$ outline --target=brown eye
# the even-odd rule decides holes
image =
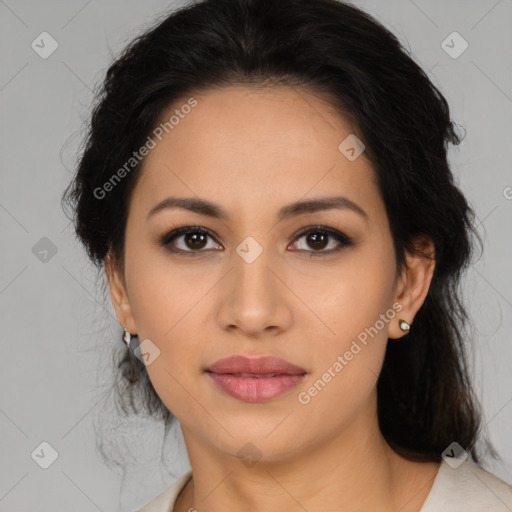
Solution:
[[[321,226],[314,226],[302,231],[295,239],[297,241],[291,245],[296,245],[299,252],[306,252],[313,256],[327,256],[337,252],[346,247],[354,245],[352,239],[339,231]],[[169,252],[187,255],[197,255],[210,250],[223,250],[220,245],[215,243],[215,239],[207,228],[187,226],[172,231],[167,234],[161,239],[160,244],[166,248]],[[298,242],[303,239],[305,240],[304,245]],[[208,246],[210,238],[213,242]]]
[[[316,250],[321,250],[325,248],[328,244],[328,240],[329,236],[323,233],[310,233],[306,235],[306,243],[312,248]]]
[[[172,231],[164,236],[160,243],[173,253],[186,253],[190,254],[206,252],[208,250],[217,248],[216,243],[212,246],[208,247],[209,239],[214,240],[208,229],[200,227],[184,227]]]
[[[298,245],[298,250],[302,252],[309,252],[311,256],[329,255],[339,251],[344,247],[346,247],[354,245],[352,239],[339,231],[320,226],[317,226],[303,231],[299,234],[294,245]],[[302,245],[298,242],[302,239],[306,240]],[[327,250],[325,250],[326,247],[331,247]]]
[[[183,239],[186,246],[192,250],[195,250],[204,248],[206,244],[206,240],[208,235],[205,235],[201,233],[188,233],[183,235]]]

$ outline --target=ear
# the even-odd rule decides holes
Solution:
[[[105,260],[105,271],[108,279],[111,299],[119,322],[123,326],[132,334],[137,334],[137,330],[132,311],[124,280],[118,267],[114,262],[110,252],[109,252]]]
[[[402,309],[397,313],[395,321],[391,324],[388,333],[389,338],[397,339],[408,333],[401,330],[399,326],[399,321],[403,319],[411,325],[411,330],[414,329],[413,324],[414,317],[423,304],[429,290],[435,267],[435,248],[431,239],[426,236],[419,236],[414,240],[414,245],[419,254],[406,253],[406,258],[407,268],[404,269],[398,278],[398,283],[395,295],[395,302],[402,304]]]

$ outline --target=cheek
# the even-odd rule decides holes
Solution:
[[[351,341],[371,327],[391,308],[394,296],[394,270],[392,254],[375,249],[367,248],[349,252],[333,264],[315,266],[311,264],[308,272],[291,272],[289,277],[290,287],[308,308],[305,319],[300,322],[306,322],[310,330],[316,322],[320,344],[328,353],[331,346],[334,351],[340,351],[349,346]],[[380,321],[377,326],[379,333],[376,337],[386,341],[389,321],[383,325]],[[297,309],[304,308],[298,302]]]
[[[315,312],[325,325],[320,324],[321,330],[311,356],[315,363],[313,373],[301,389],[305,392],[299,402],[312,412],[317,408],[319,413],[338,417],[339,421],[351,416],[350,412],[363,405],[374,388],[384,359],[390,322],[396,321],[396,311],[393,307],[393,274],[389,269],[393,268],[391,258],[361,257],[353,260],[350,267],[345,266],[330,274],[328,281],[316,280],[309,290],[308,299],[317,306]]]
[[[387,330],[394,313],[393,309],[386,309],[385,301],[375,299],[375,295],[359,293],[351,293],[349,304],[343,306],[343,317],[336,316],[335,309],[331,310],[331,324],[336,334],[329,337],[323,337],[310,355],[315,360],[314,370],[299,391],[297,402],[299,409],[310,418],[320,418],[319,422],[312,422],[311,427],[313,431],[319,428],[325,432],[338,429],[351,423],[363,409],[369,410],[371,397],[374,392],[384,359],[387,341]],[[344,301],[347,297],[340,295],[339,300]]]
[[[204,351],[205,336],[200,334],[209,331],[204,324],[206,319],[211,317],[211,312],[207,311],[208,301],[204,299],[206,293],[216,283],[215,275],[208,279],[202,274],[188,272],[170,264],[166,258],[142,249],[133,249],[126,270],[132,312],[139,332],[139,342],[148,339],[156,346],[157,355],[146,368],[150,379],[157,393],[168,408],[178,417],[190,412],[191,397],[190,393],[194,393],[193,384],[200,374],[197,356]]]
[[[309,417],[330,417],[335,424],[345,423],[365,403],[373,390],[381,367],[386,347],[388,323],[377,325],[381,314],[385,314],[392,302],[392,256],[379,251],[366,249],[350,254],[329,266],[312,262],[296,263],[296,268],[282,267],[283,280],[292,292],[276,287],[276,293],[283,292],[283,301],[293,310],[295,321],[289,328],[304,336],[295,337],[300,360],[311,363],[312,374],[293,400],[297,410]],[[160,351],[160,356],[146,368],[157,393],[168,408],[182,421],[189,424],[196,420],[209,421],[200,407],[195,407],[193,396],[199,397],[201,373],[199,366],[201,355],[211,350],[212,342],[204,337],[204,333],[218,331],[220,326],[212,324],[212,299],[217,295],[208,293],[222,277],[222,272],[198,272],[194,265],[177,266],[162,256],[155,257],[155,253],[134,248],[127,271],[133,314],[141,334],[155,343]],[[301,390],[309,400],[306,405],[297,398]]]
[[[163,248],[155,248],[148,243],[137,245],[133,240],[130,244],[127,240],[127,258],[126,271],[132,312],[139,330],[147,337],[164,343],[169,340],[188,312],[192,310],[204,294],[205,279],[201,279],[197,272],[193,274],[187,270],[186,265],[176,265]],[[142,232],[139,239],[144,240]]]

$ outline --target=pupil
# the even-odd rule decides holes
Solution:
[[[207,235],[194,233],[190,235],[190,233],[185,235],[185,242],[190,249],[200,249],[204,247],[204,243]]]
[[[327,245],[326,242],[327,235],[325,234],[312,234],[308,235],[308,242],[312,248],[317,249],[322,249]],[[320,240],[320,246],[317,245]],[[316,248],[315,244],[317,244]]]
[[[185,235],[186,245],[191,249],[199,249],[203,248],[206,238],[204,234],[190,233]],[[314,249],[322,249],[326,247],[327,235],[315,233],[308,235],[308,244]]]

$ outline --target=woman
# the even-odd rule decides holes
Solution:
[[[133,42],[108,70],[76,176],[65,194],[75,211],[75,229],[93,262],[105,269],[113,305],[127,346],[121,366],[127,385],[123,397],[127,402],[143,396],[145,409],[169,425],[178,418],[192,468],[140,511],[297,510],[448,511],[511,511],[512,487],[478,465],[481,458],[476,447],[482,428],[479,405],[471,386],[464,353],[466,311],[457,286],[473,252],[474,212],[453,180],[447,159],[447,145],[459,143],[446,100],[388,30],[358,8],[333,0],[205,0],[176,11]]]

